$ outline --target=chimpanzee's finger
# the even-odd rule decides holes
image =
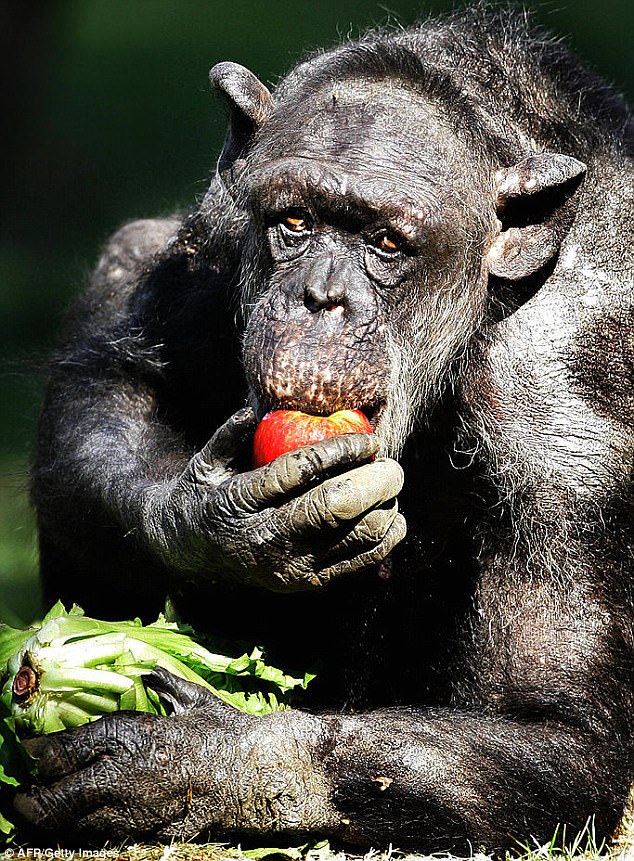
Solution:
[[[284,532],[290,538],[301,538],[329,528],[333,530],[359,518],[365,513],[396,497],[402,488],[404,476],[402,468],[395,460],[381,459],[353,469],[339,476],[329,479],[288,503],[278,513],[283,516]],[[386,514],[378,514],[374,526],[378,525],[376,521],[384,518]]]
[[[97,721],[86,726],[31,739],[26,739],[23,743],[30,755],[37,759],[37,773],[40,780],[45,782],[71,774],[93,762],[105,753],[110,751],[111,741],[107,735],[101,732],[103,721]]]
[[[226,469],[230,461],[236,457],[248,438],[253,432],[257,424],[255,413],[251,407],[244,407],[233,415],[215,432],[210,440],[193,458],[190,465],[198,481],[205,481],[209,480],[209,475]]]
[[[115,714],[105,716],[81,727],[24,741],[28,752],[37,759],[37,777],[43,782],[54,781],[80,771],[104,756],[113,756],[123,751],[129,751],[139,748],[139,739],[145,736],[156,720],[156,716],[148,714],[119,712]]]
[[[164,668],[157,665],[151,672],[143,676],[144,683],[158,695],[162,702],[170,707],[173,714],[183,714],[199,708],[224,710],[230,708],[208,689],[199,684],[178,677]]]
[[[332,562],[345,558],[356,556],[377,546],[385,539],[398,515],[398,502],[394,500],[389,503],[368,512],[355,523],[351,527],[336,543],[328,546],[323,556],[323,560]]]
[[[401,514],[397,514],[386,535],[380,543],[351,558],[343,559],[322,569],[319,573],[319,578],[323,583],[340,576],[349,574],[377,565],[389,555],[399,542],[403,540],[407,531],[406,521]]]
[[[270,463],[245,475],[237,476],[226,485],[226,492],[237,511],[251,510],[256,511],[308,486],[324,479],[336,471],[340,472],[370,460],[378,452],[379,442],[373,434],[345,434],[301,448],[283,455]]]
[[[104,804],[112,803],[118,799],[113,787],[117,784],[115,780],[116,768],[112,760],[100,760],[83,770],[62,779],[53,784],[42,786],[34,785],[25,792],[17,793],[14,802],[14,806],[19,815],[39,828],[62,830],[71,825],[87,813]]]

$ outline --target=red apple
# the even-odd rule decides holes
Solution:
[[[370,422],[362,412],[357,410],[340,410],[329,416],[318,416],[290,410],[280,410],[267,413],[258,425],[253,439],[253,461],[255,467],[260,467],[270,462],[282,454],[316,442],[347,433],[373,432]]]

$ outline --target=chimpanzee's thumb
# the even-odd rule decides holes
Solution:
[[[173,714],[181,714],[189,712],[193,709],[208,706],[220,706],[218,698],[208,689],[176,676],[162,667],[158,666],[142,677],[145,684],[158,694],[159,698],[170,708]]]
[[[254,410],[247,406],[235,413],[216,431],[210,440],[197,455],[200,465],[204,464],[212,471],[228,469],[230,463],[238,454],[245,442],[255,429],[257,422]]]

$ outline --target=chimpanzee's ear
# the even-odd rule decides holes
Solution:
[[[254,133],[268,118],[273,108],[272,96],[266,86],[251,72],[241,65],[231,62],[222,62],[212,68],[209,75],[212,85],[224,95],[230,110],[229,125],[223,149],[218,162],[218,170],[222,176],[229,170],[235,170]]]
[[[570,200],[586,172],[586,164],[572,157],[554,153],[542,153],[525,158],[513,166],[499,170],[496,175],[498,216],[501,228],[488,253],[488,264],[491,275],[510,280],[520,279],[535,273],[558,253],[562,240],[570,228],[574,214],[574,203]]]

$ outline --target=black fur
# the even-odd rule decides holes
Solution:
[[[51,372],[33,478],[47,596],[80,603],[94,616],[155,616],[168,593],[187,620],[219,637],[264,643],[274,663],[319,673],[303,703],[313,714],[294,712],[253,723],[201,706],[188,716],[138,725],[113,719],[74,737],[71,760],[63,736],[50,743],[48,774],[61,756],[69,777],[51,793],[41,787],[20,802],[24,814],[48,827],[117,836],[193,834],[207,828],[214,835],[317,832],[364,846],[388,843],[425,850],[502,849],[532,837],[546,842],[561,822],[572,836],[592,816],[599,837],[609,836],[619,819],[634,773],[632,753],[634,703],[632,423],[631,122],[620,96],[517,13],[478,6],[406,31],[376,33],[303,62],[269,95],[245,70],[225,65],[214,74],[230,105],[231,131],[207,197],[183,220],[134,223],[115,235],[73,316]],[[313,413],[361,405],[373,417],[384,453],[399,459],[406,477],[402,493],[399,467],[390,459],[371,462],[371,443],[356,437],[330,442],[257,473],[249,472],[250,411],[237,416],[204,448],[215,430],[246,402],[257,412],[289,406]],[[400,206],[390,200],[404,189],[425,210],[421,235],[394,258],[367,250]],[[123,744],[125,770],[107,764],[102,801],[82,768],[95,740]],[[135,770],[157,739],[171,756],[171,771],[141,791]],[[282,227],[287,213],[313,221],[296,239]],[[365,198],[382,200],[370,226]]]

